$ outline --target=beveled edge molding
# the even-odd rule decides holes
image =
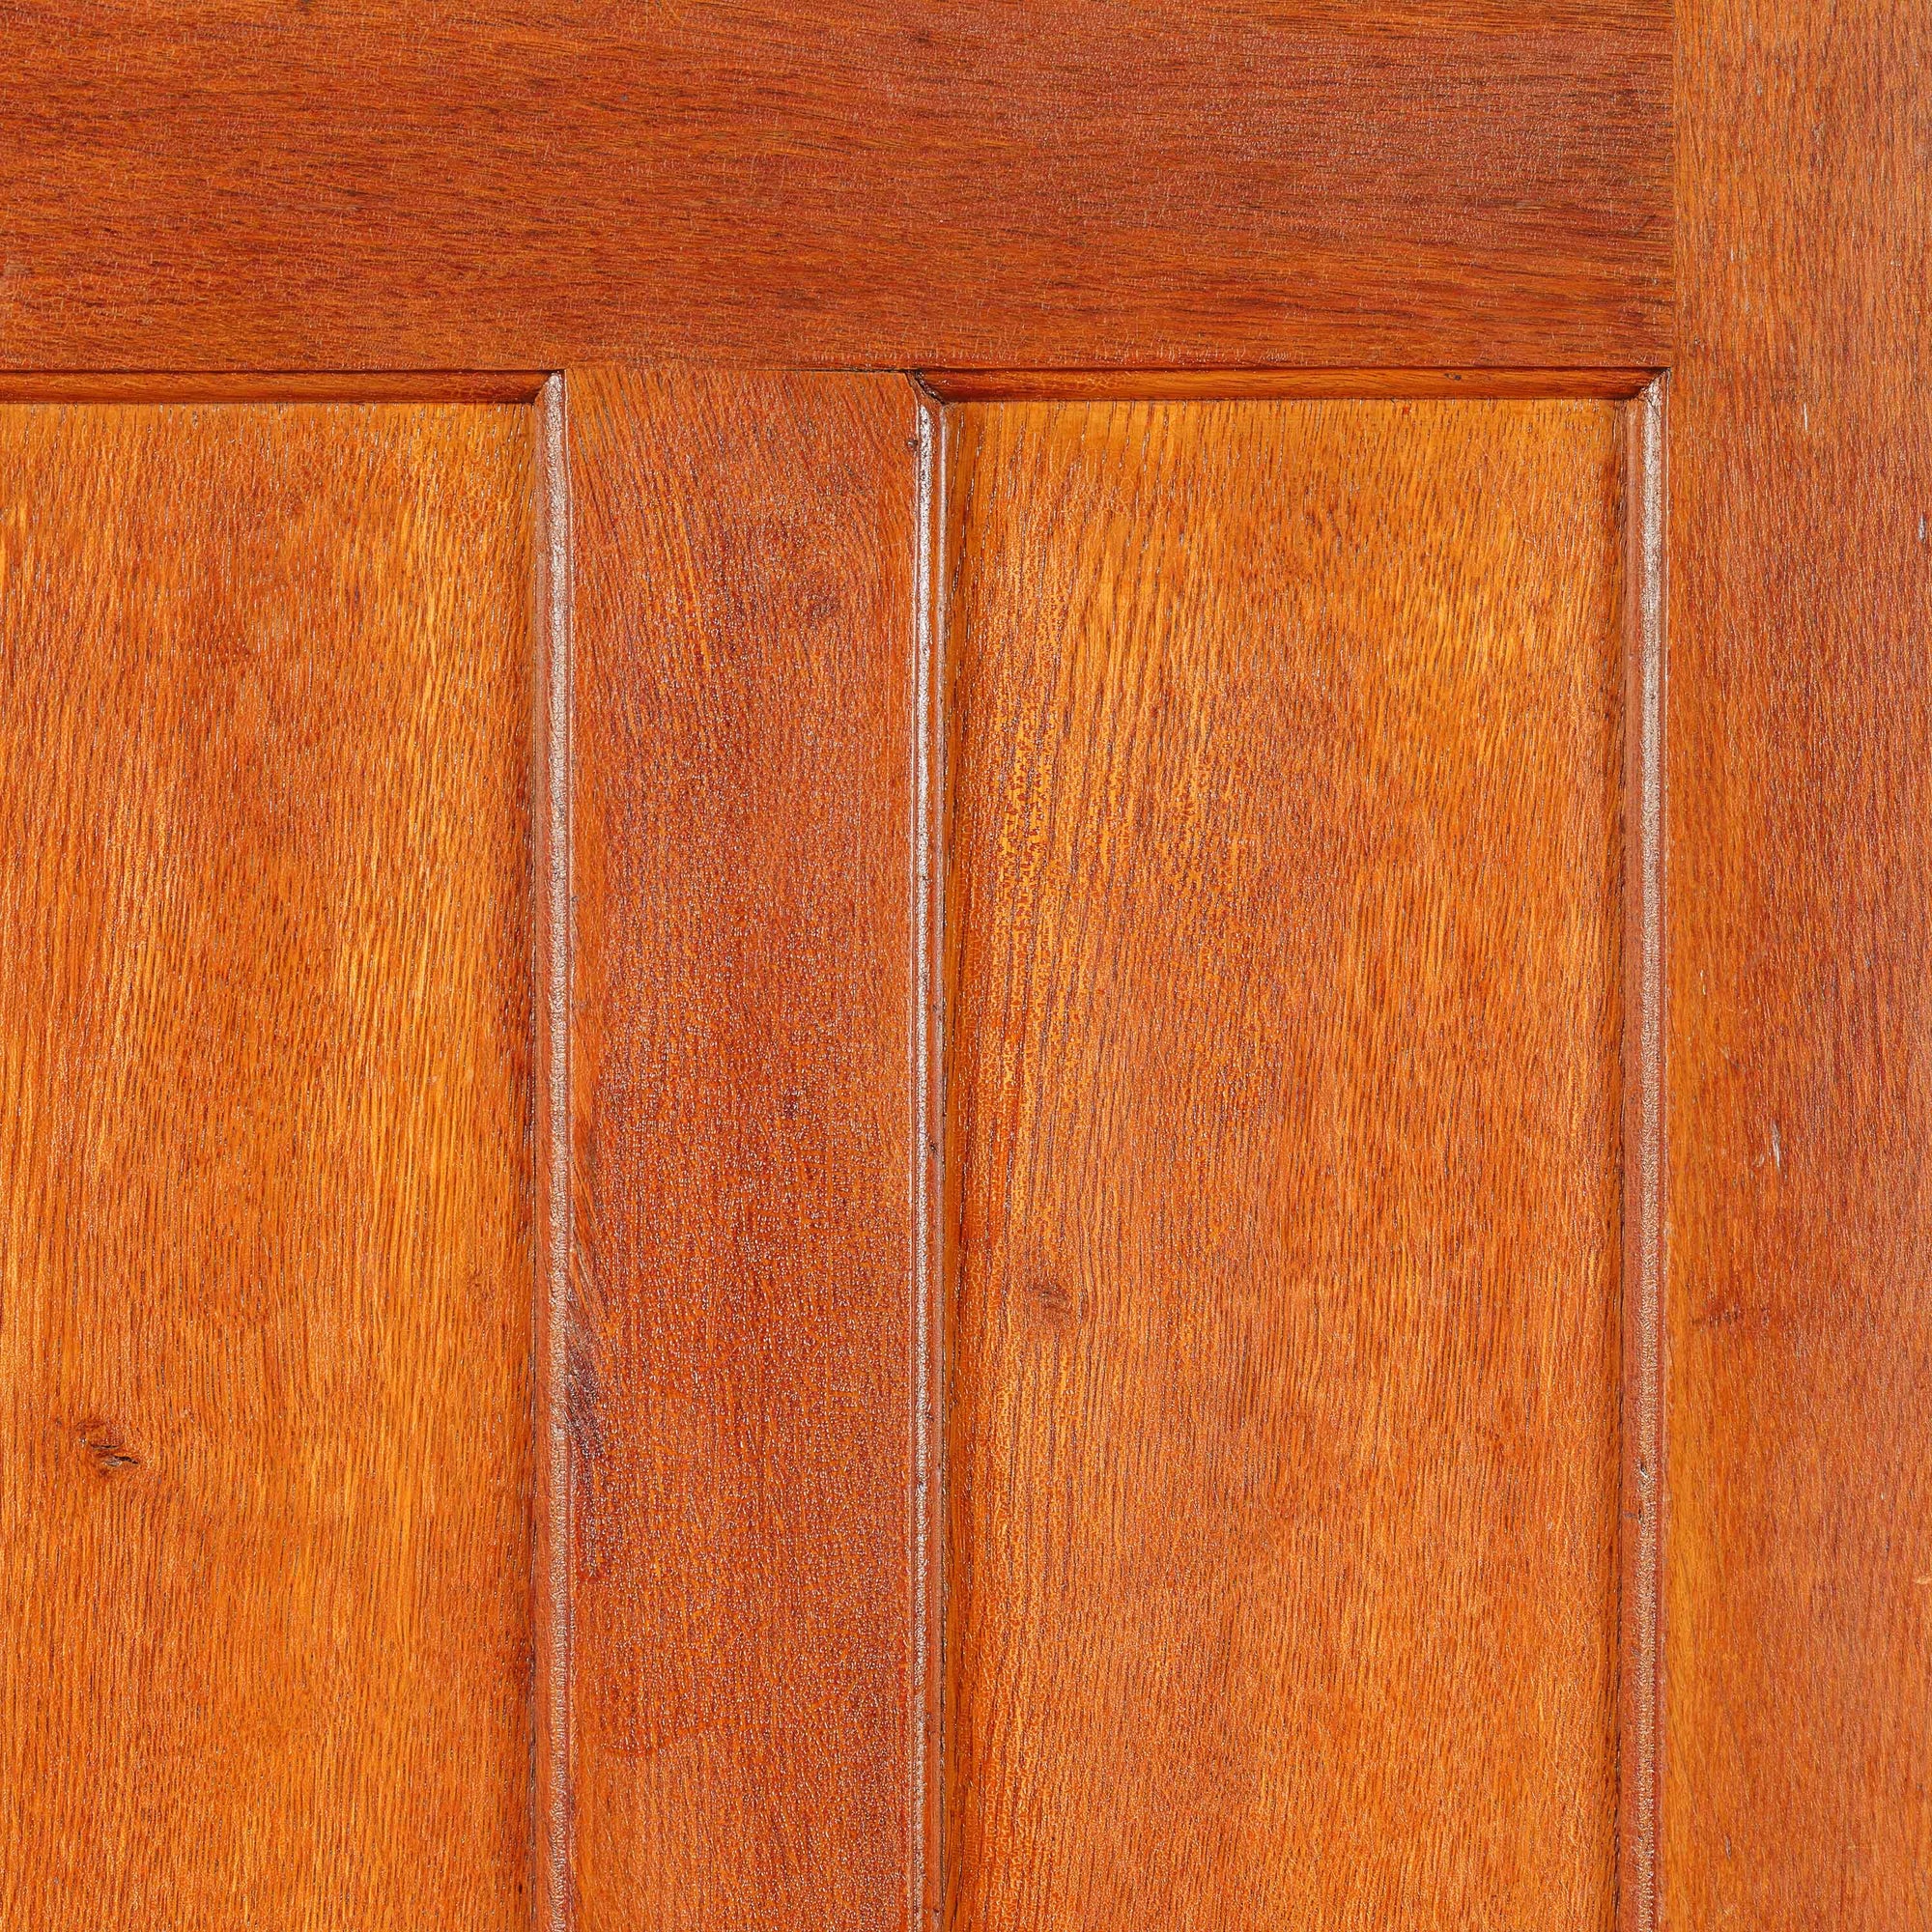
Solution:
[[[298,371],[120,372],[0,371],[0,404],[116,404],[138,405],[247,403],[403,403],[531,404],[537,402],[549,378],[549,371]]]
[[[1632,400],[1641,395],[1662,372],[1649,368],[1282,368],[1236,369],[923,369],[907,372],[918,386],[940,403],[1007,401],[1309,400]],[[552,371],[261,371],[195,372],[0,371],[0,403],[113,403],[136,405],[201,403],[536,403]],[[830,374],[889,373],[853,369],[815,372]]]
[[[1628,401],[1643,393],[1660,372],[1646,368],[1300,368],[1161,369],[919,370],[915,380],[941,402],[1122,400],[1125,401],[1292,399],[1312,400],[1542,400],[1585,399]]]
[[[1668,376],[1659,376],[1623,408],[1624,686],[1623,852],[1623,1294],[1621,1357],[1622,1477],[1618,1618],[1617,1918],[1618,1932],[1655,1932],[1658,1925],[1661,1798],[1662,1515],[1665,1497],[1664,1335],[1666,1086],[1665,624]]]

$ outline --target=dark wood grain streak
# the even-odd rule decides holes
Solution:
[[[906,380],[594,371],[569,377],[576,664],[574,1083],[579,1232],[571,1343],[575,1889],[582,1932],[906,1927],[919,1835],[914,1535],[913,744],[920,411]]]
[[[1670,344],[1669,14],[1662,0],[1311,0],[1274,9],[1230,0],[980,0],[913,12],[876,0],[484,3],[453,13],[388,0],[349,10],[242,0],[216,8],[11,0],[0,13],[13,75],[0,111],[0,360],[14,368],[552,368],[600,359],[883,368],[1293,362],[1658,366]]]
[[[1932,1925],[1932,1092],[1926,1040],[1932,1020],[1932,13],[1917,0],[1868,0],[1855,8],[1684,0],[1678,95],[1682,350],[1670,397],[1671,1088],[1665,1921],[1673,1932]]]
[[[527,1926],[529,1875],[531,1086],[529,901],[531,436],[524,408],[76,408],[0,409],[0,1925],[53,1932]]]
[[[957,1238],[949,1371],[946,1922],[952,1932],[1612,1924],[1617,1837],[1624,559],[1618,523],[1626,453],[1611,403],[973,405],[951,412],[949,1150]]]

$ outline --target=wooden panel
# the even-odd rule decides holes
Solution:
[[[1305,0],[1282,9],[1231,0],[983,0],[914,12],[869,0],[643,6],[590,0],[438,12],[393,0],[344,10],[237,0],[209,9],[14,0],[4,11],[14,86],[0,114],[9,193],[0,209],[0,356],[14,368],[548,368],[604,358],[870,367],[1290,362],[1657,365],[1669,332],[1667,0]]]
[[[575,1032],[580,1243],[571,1350],[576,1880],[583,1932],[647,1923],[673,1932],[825,1925],[860,1932],[907,1924],[914,1839],[910,842],[918,402],[903,379],[658,376],[622,372],[570,380],[578,650]]]
[[[1622,698],[1619,412],[1606,403],[972,406],[949,414],[953,813],[946,903],[953,977],[949,1143],[957,1222],[949,1450],[948,1924],[967,1928],[1608,1926],[1616,1873]]]
[[[1926,1037],[1932,1015],[1932,427],[1924,383],[1932,361],[1932,207],[1925,194],[1932,13],[1902,0],[1840,10],[1689,0],[1679,91],[1686,353],[1671,394],[1671,1363],[1665,1820],[1666,1922],[1675,1928],[1926,1925],[1932,1918],[1932,1306],[1926,1292],[1932,1134]]]
[[[505,1926],[526,1922],[531,1020],[527,928],[531,482],[529,411],[504,408],[72,409],[0,411],[0,1922],[43,1928]]]

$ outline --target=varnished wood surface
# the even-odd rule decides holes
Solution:
[[[0,15],[14,82],[0,110],[0,360],[14,368],[553,368],[598,358],[883,368],[1293,362],[1656,366],[1669,345],[1669,12],[1662,0],[1306,0],[1279,9],[1216,0],[981,0],[912,13],[861,0],[684,6],[576,0],[446,12],[390,0],[347,11],[249,0],[213,8],[10,0]]]
[[[922,386],[943,402],[1297,399],[1307,400],[1633,398],[1647,386],[1656,373],[1651,370],[1581,367],[1558,369],[1382,367],[1356,368],[1124,369],[923,370],[917,373]]]
[[[1925,191],[1932,14],[1912,0],[1874,0],[1853,9],[1686,0],[1678,94],[1683,354],[1670,393],[1671,1248],[1665,1889],[1670,1932],[1925,1926],[1932,1917],[1932,1302],[1926,1282],[1932,1148],[1925,1037],[1932,1010],[1932,423],[1925,380],[1932,363],[1932,207]]]
[[[0,371],[0,403],[128,403],[141,404],[273,402],[346,403],[407,402],[528,403],[536,398],[547,378],[529,371],[448,370],[331,372],[325,370],[217,372],[186,370],[101,371]]]
[[[1622,706],[1621,436],[1608,404],[983,406],[950,412],[951,1141],[957,1253],[949,1434],[947,1915],[951,1930],[1610,1925],[1616,1857]]]
[[[531,526],[529,412],[505,408],[0,410],[0,1923],[40,1931],[523,1927],[528,1916],[530,1039],[527,882]]]
[[[533,1364],[532,1729],[533,1932],[568,1932],[570,1906],[570,1644],[571,1611],[569,1310],[575,1242],[571,1061],[574,686],[571,623],[574,585],[565,383],[555,375],[546,381],[534,410],[535,473],[532,814],[531,871],[536,891],[531,935],[534,977],[533,1188],[537,1228],[532,1320]]]
[[[910,794],[918,399],[903,378],[755,378],[590,371],[568,384],[576,571],[575,1001],[571,1048],[578,1125],[576,1296],[569,1346],[573,1538],[574,1879],[582,1932],[905,1927],[916,1879],[911,1326]]]
[[[1621,1386],[1622,1522],[1619,1554],[1619,1932],[1658,1932],[1661,1821],[1662,1683],[1662,1511],[1665,1482],[1664,1295],[1667,1197],[1666,992],[1667,988],[1666,796],[1667,662],[1664,605],[1667,476],[1664,379],[1660,378],[1622,411],[1625,713],[1621,868],[1624,921],[1623,1057],[1623,1322]]]

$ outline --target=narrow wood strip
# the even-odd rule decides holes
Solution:
[[[545,374],[524,371],[391,370],[387,371],[0,371],[0,403],[98,403],[141,404],[282,402],[531,403],[546,382]]]
[[[1655,370],[1633,368],[1271,368],[1240,369],[1147,369],[921,370],[918,381],[934,395],[947,402],[1051,400],[1386,399],[1628,399],[1638,395],[1655,377]]]
[[[577,1239],[570,1333],[573,1905],[585,1932],[656,1925],[749,1932],[779,1926],[902,1932],[919,1840],[915,1460],[914,785],[920,405],[905,379],[621,370],[569,376],[576,663],[572,1075]]]
[[[565,389],[560,376],[547,380],[537,399],[534,795],[532,801],[534,985],[537,995],[536,1089],[537,1274],[534,1296],[533,1421],[538,1500],[535,1529],[535,1761],[531,1903],[533,1932],[563,1932],[569,1921],[570,1473],[566,1357],[572,1227],[570,1177],[571,769],[572,671],[570,627],[572,567]]]
[[[1932,1918],[1932,203],[1926,167],[1932,12],[1922,1],[1686,0],[1678,8],[1676,146],[1681,346],[1669,391],[1669,852],[1668,1446],[1662,1918],[1670,1932],[1926,1927]]]
[[[1660,1553],[1663,1458],[1662,1387],[1664,986],[1663,718],[1665,664],[1663,625],[1664,380],[1660,378],[1624,411],[1626,444],[1625,1009],[1623,1358],[1623,1526],[1620,1544],[1619,1932],[1653,1932],[1657,1922]]]
[[[914,1198],[915,1268],[914,1430],[916,1510],[913,1535],[916,1720],[914,1814],[921,1831],[910,1893],[915,1923],[930,1924],[944,1906],[945,1467],[948,1307],[952,1218],[947,1210],[945,884],[948,804],[946,615],[947,448],[945,409],[928,397],[921,405],[917,619],[919,626],[914,725],[914,851],[915,1009],[912,1075],[915,1094]]]

